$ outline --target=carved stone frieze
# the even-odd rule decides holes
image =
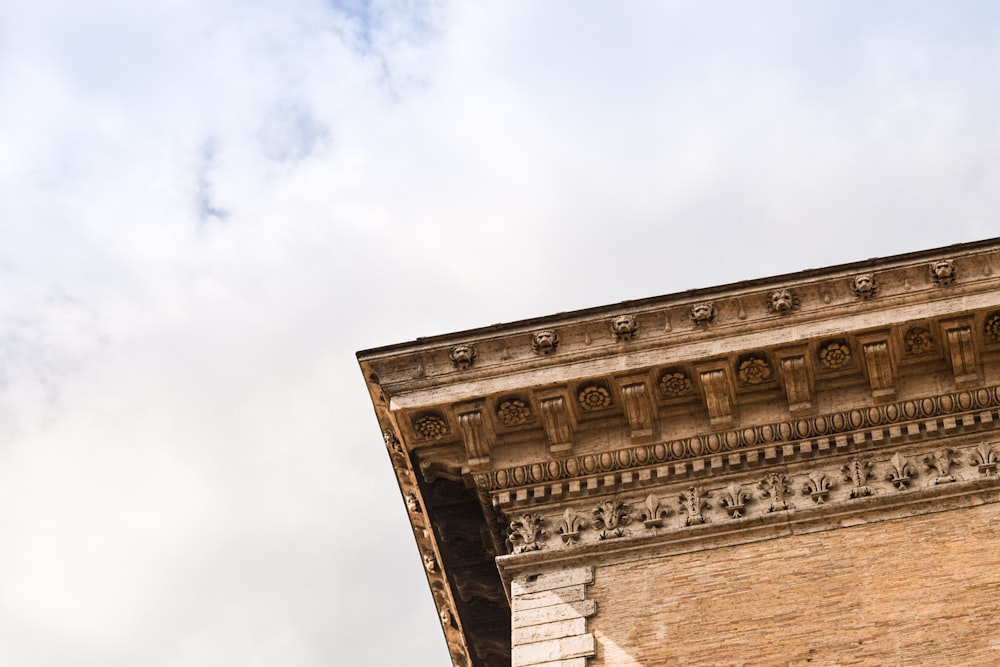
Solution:
[[[700,302],[693,304],[690,308],[690,315],[692,322],[696,325],[702,325],[714,323],[716,316],[716,310],[714,304],[710,302]]]
[[[615,342],[629,341],[633,339],[638,332],[638,324],[635,316],[631,314],[623,314],[614,318],[611,323],[611,330],[612,336]]]
[[[792,288],[782,288],[769,292],[766,303],[768,313],[786,314],[798,309],[801,305],[796,291]]]
[[[775,445],[826,439],[834,440],[842,434],[858,430],[874,430],[880,439],[900,438],[904,432],[916,435],[922,431],[903,426],[916,420],[945,419],[961,413],[980,414],[1000,406],[1000,386],[991,386],[973,390],[957,391],[916,400],[908,400],[767,424],[746,428],[740,428],[675,440],[636,446],[595,454],[587,454],[551,462],[547,465],[527,465],[497,470],[490,473],[490,490],[494,491],[609,472],[746,450]]]
[[[559,344],[559,339],[557,333],[553,330],[541,330],[532,334],[532,348],[536,354],[547,355],[555,352]]]
[[[953,261],[948,259],[935,262],[929,266],[930,276],[933,283],[939,286],[945,286],[953,284],[957,276],[956,268]]]
[[[862,273],[856,275],[850,279],[850,287],[855,296],[860,299],[868,299],[873,297],[877,294],[879,286],[874,273]]]
[[[730,483],[722,493],[719,503],[722,508],[724,508],[732,519],[742,518],[745,514],[745,508],[748,503],[752,501],[752,494],[748,492],[741,486],[737,483]]]
[[[473,365],[477,356],[477,351],[475,345],[469,344],[464,344],[453,347],[450,353],[449,357],[456,369],[465,370]]]

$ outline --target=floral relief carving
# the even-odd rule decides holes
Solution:
[[[939,484],[955,482],[956,478],[950,472],[951,466],[960,463],[955,457],[953,449],[948,448],[942,448],[924,457],[923,461],[928,468],[936,470],[938,476],[934,479],[934,484]]]
[[[824,504],[828,499],[830,490],[833,485],[833,481],[823,473],[812,473],[809,476],[802,489],[802,494],[809,497],[817,504]]]
[[[435,415],[426,415],[417,419],[414,423],[414,430],[420,437],[426,440],[433,440],[442,438],[448,434],[448,429],[447,424],[442,417]]]
[[[477,356],[476,347],[471,344],[457,345],[452,349],[449,356],[455,368],[460,370],[464,370],[472,366]]]
[[[407,508],[410,513],[416,514],[421,513],[421,510],[419,502],[415,494],[411,492],[405,495],[405,503]]]
[[[752,355],[741,360],[739,364],[737,373],[741,383],[745,385],[757,385],[769,381],[772,377],[772,371],[766,359],[762,356]]]
[[[769,473],[758,485],[762,493],[762,497],[769,498],[771,501],[765,512],[769,513],[789,509],[790,506],[785,497],[791,493],[787,479],[784,474],[776,473]]]
[[[394,431],[390,429],[383,430],[383,439],[392,459],[398,465],[405,461],[405,454],[402,446]]]
[[[998,465],[1000,458],[997,453],[990,444],[983,442],[977,446],[972,455],[972,464],[977,466],[978,470],[982,476],[991,476],[996,474]]]
[[[851,278],[850,285],[853,292],[856,297],[862,299],[869,299],[877,294],[879,286],[874,273],[862,273]]]
[[[560,523],[559,532],[564,543],[567,544],[579,542],[580,537],[580,532],[587,526],[586,521],[570,508],[566,508],[563,513]]]
[[[579,391],[578,397],[578,401],[581,407],[586,411],[598,411],[610,407],[611,403],[611,397],[609,392],[606,388],[596,385],[588,385]]]
[[[635,316],[631,314],[623,314],[613,319],[611,323],[611,331],[613,339],[617,342],[632,340],[638,331],[638,324]]]
[[[932,281],[939,286],[944,286],[952,284],[955,280],[957,275],[956,268],[952,260],[941,260],[931,264],[929,268]]]
[[[744,516],[745,505],[751,501],[751,494],[744,490],[739,484],[731,483],[723,492],[719,505],[724,508],[732,519],[740,518]]]
[[[524,513],[510,522],[508,527],[509,531],[509,539],[515,554],[542,549],[540,540],[548,534],[542,527],[543,519],[538,515],[531,513]]]
[[[867,484],[872,468],[872,462],[866,459],[853,458],[846,464],[842,468],[845,480],[853,484],[850,493],[850,498],[857,498],[874,495],[875,491]]]
[[[622,537],[628,533],[624,528],[632,521],[629,515],[630,506],[617,498],[600,503],[592,512],[594,528],[601,531],[598,538],[602,540]]]
[[[645,528],[655,530],[662,527],[665,519],[670,515],[670,509],[661,505],[659,498],[654,494],[649,494],[644,501],[644,510],[639,515],[640,520],[643,521]]]
[[[698,525],[706,522],[706,518],[701,511],[709,507],[708,496],[700,486],[692,486],[681,493],[679,497],[682,508],[686,513],[685,522],[685,526]]]
[[[985,335],[988,341],[992,343],[1000,342],[1000,312],[989,315],[984,324]]]
[[[911,480],[916,474],[912,466],[904,456],[896,452],[890,460],[892,471],[886,477],[887,481],[891,482],[898,491],[906,490],[909,486]]]
[[[690,315],[693,322],[696,325],[713,323],[715,321],[716,311],[714,304],[710,302],[700,302],[692,305],[690,309]]]
[[[683,372],[671,372],[667,371],[660,378],[659,385],[660,391],[666,396],[672,398],[687,395],[693,393],[693,386],[688,376]]]
[[[511,398],[500,402],[497,408],[497,416],[502,423],[507,426],[515,426],[523,424],[527,422],[531,416],[531,411],[525,401]]]
[[[800,303],[796,292],[791,288],[780,288],[769,293],[766,304],[769,313],[786,314],[800,307]]]
[[[851,361],[852,355],[850,348],[845,342],[830,342],[821,347],[818,354],[819,360],[822,366],[831,370],[836,370],[848,365]]]
[[[436,557],[431,553],[425,553],[423,556],[423,563],[425,568],[427,572],[432,573],[437,572],[438,568]]]
[[[933,351],[934,345],[933,339],[929,330],[922,327],[913,327],[907,331],[904,337],[904,345],[907,353],[914,355],[921,355]]]
[[[553,330],[542,330],[532,334],[532,348],[538,354],[548,355],[557,349],[559,342],[557,333]]]

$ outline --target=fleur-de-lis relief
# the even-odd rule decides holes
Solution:
[[[602,502],[593,510],[592,514],[594,528],[602,532],[598,536],[601,540],[625,536],[626,532],[623,528],[631,522],[629,514],[629,506],[621,500],[615,499]]]
[[[540,540],[545,537],[547,533],[542,527],[543,520],[540,516],[530,513],[524,513],[519,517],[512,520],[509,525],[509,539],[515,553],[522,553],[541,549]]]
[[[912,477],[916,476],[913,466],[908,462],[906,458],[897,452],[893,456],[889,461],[893,471],[885,478],[894,485],[896,489],[901,491],[907,489]]]
[[[769,473],[758,485],[762,492],[762,496],[766,498],[769,497],[771,501],[765,512],[774,512],[789,509],[790,506],[786,500],[786,496],[791,493],[786,477],[782,474],[778,473]]]
[[[571,508],[566,508],[560,522],[559,532],[564,543],[575,543],[579,541],[580,535],[580,531],[586,527],[586,521],[581,517]]]
[[[954,475],[950,474],[950,467],[960,462],[954,458],[954,451],[949,448],[942,448],[929,455],[925,456],[923,460],[928,468],[937,470],[938,475],[933,483],[937,484],[948,483],[956,481]]]
[[[996,452],[991,445],[995,443],[988,443],[982,442],[977,446],[972,455],[972,464],[977,466],[981,475],[986,476],[991,476],[997,474],[997,467],[1000,460]]]
[[[644,501],[644,510],[638,515],[647,529],[655,530],[662,527],[664,520],[670,513],[670,509],[661,505],[659,498],[653,494],[649,494]]]
[[[698,486],[691,486],[679,495],[680,502],[683,509],[686,513],[685,524],[687,526],[695,525],[705,523],[706,519],[701,511],[709,506],[707,498],[708,494],[704,492],[703,488]]]
[[[850,498],[856,498],[874,495],[874,489],[867,485],[868,478],[872,469],[872,464],[870,460],[854,458],[842,467],[842,471],[844,475],[844,480],[853,484],[850,494]]]
[[[745,505],[751,500],[751,495],[747,492],[738,484],[732,482],[723,493],[719,503],[727,511],[731,518],[735,519],[743,517]]]
[[[811,473],[802,488],[802,494],[809,497],[817,504],[823,504],[828,500],[829,492],[833,485],[833,481],[823,473]]]

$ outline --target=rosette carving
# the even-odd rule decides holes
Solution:
[[[852,354],[848,345],[843,342],[830,342],[821,347],[818,354],[819,360],[822,366],[828,369],[833,370],[839,369],[846,366],[851,362]]]
[[[764,383],[768,381],[772,378],[772,372],[767,360],[762,356],[754,355],[745,358],[740,361],[738,368],[738,376],[741,384],[748,385],[756,385]]]
[[[506,426],[517,426],[525,423],[531,418],[531,411],[526,402],[520,399],[512,398],[500,402],[497,408],[497,415],[499,420]]]
[[[449,432],[447,424],[443,418],[437,415],[424,415],[414,421],[414,430],[418,436],[426,440],[433,440],[445,437]]]
[[[678,371],[667,371],[660,377],[659,384],[659,389],[663,395],[671,398],[683,396],[693,393],[693,386],[689,378],[686,373]]]
[[[934,348],[934,344],[932,336],[928,329],[921,327],[913,327],[908,330],[904,337],[904,345],[907,353],[914,355],[921,355],[931,352]]]
[[[992,343],[1000,342],[1000,312],[997,312],[988,316],[984,324],[984,332],[987,340]]]
[[[609,391],[604,387],[596,385],[588,385],[580,390],[578,394],[578,401],[582,409],[586,411],[598,411],[610,407],[611,403],[611,397]]]

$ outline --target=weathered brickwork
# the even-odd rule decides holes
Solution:
[[[594,583],[587,595],[598,603],[601,613],[590,623],[599,647],[590,667],[645,667],[660,665],[752,667],[861,665],[872,666],[992,666],[1000,664],[1000,503],[663,558],[656,558],[596,568]]]

